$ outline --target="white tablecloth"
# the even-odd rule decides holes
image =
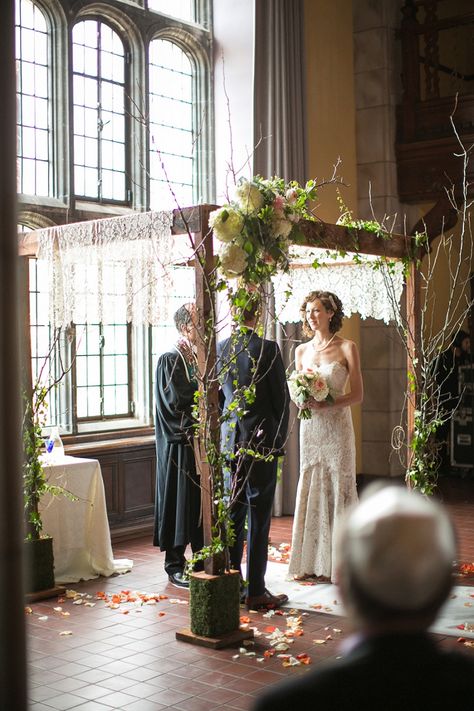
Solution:
[[[99,462],[97,460],[66,456],[53,463],[42,463],[49,483],[60,486],[73,494],[78,499],[72,501],[64,496],[44,496],[40,507],[43,523],[43,532],[53,537],[53,544],[55,572],[55,582],[60,584],[92,579],[100,575],[109,576],[115,573],[130,570],[133,564],[131,560],[114,560],[111,543],[106,507],[104,486]]]

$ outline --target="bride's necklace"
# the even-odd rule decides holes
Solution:
[[[325,350],[330,344],[334,339],[336,335],[336,333],[334,333],[332,337],[326,342],[324,346],[320,347],[321,348],[316,347],[314,339],[312,342],[314,351],[317,352],[321,352]]]

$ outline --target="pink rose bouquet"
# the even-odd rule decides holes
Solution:
[[[299,408],[298,419],[311,419],[312,413],[311,408],[304,406],[312,398],[318,402],[326,401],[333,402],[334,398],[332,397],[327,379],[317,370],[309,369],[305,371],[298,371],[294,370],[289,377],[288,384],[291,398]]]

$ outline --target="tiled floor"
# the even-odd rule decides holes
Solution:
[[[288,614],[265,619],[262,613],[248,613],[242,607],[242,615],[249,617],[260,634],[246,651],[256,654],[248,656],[235,647],[215,651],[176,641],[175,631],[188,626],[187,591],[170,586],[164,573],[162,554],[145,538],[114,546],[114,557],[134,559],[133,572],[122,576],[71,585],[82,596],[80,605],[69,599],[59,602],[57,598],[29,605],[33,611],[28,616],[29,676],[30,708],[39,711],[75,709],[82,711],[106,711],[112,709],[125,709],[129,711],[148,711],[165,708],[186,711],[205,711],[209,709],[248,709],[261,689],[286,677],[304,673],[322,660],[337,656],[340,640],[349,632],[345,618],[313,612],[301,616],[303,635],[296,636],[288,651],[293,657],[308,654],[312,664],[286,667],[277,655],[265,659],[264,652],[270,649],[269,635],[274,627],[287,631]],[[474,563],[473,497],[463,486],[451,486],[443,495],[457,525],[461,546],[461,559]],[[272,544],[277,547],[283,542],[290,542],[292,517],[273,520]],[[140,599],[124,602],[124,590],[164,596],[159,600]],[[456,638],[439,638],[439,643],[451,647],[461,647]],[[111,607],[96,597],[98,592],[106,593]],[[474,649],[466,649],[466,653],[474,653]]]

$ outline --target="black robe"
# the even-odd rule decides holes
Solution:
[[[164,551],[193,542],[202,535],[200,525],[200,490],[193,449],[192,408],[197,385],[182,355],[175,349],[160,356],[157,363],[155,385],[156,482],[154,534],[153,543]]]

